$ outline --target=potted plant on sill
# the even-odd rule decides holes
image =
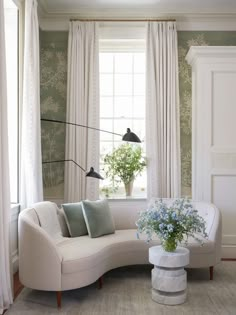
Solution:
[[[104,169],[106,176],[110,178],[112,182],[117,184],[122,181],[124,183],[126,194],[126,196],[131,196],[132,194],[133,183],[135,178],[141,173],[146,165],[146,161],[143,156],[143,152],[142,148],[138,145],[133,145],[126,143],[121,145],[110,154],[106,154],[104,158]]]

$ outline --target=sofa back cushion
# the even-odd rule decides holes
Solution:
[[[115,233],[115,228],[113,219],[112,215],[110,211],[109,205],[107,200],[102,200],[92,201],[84,200],[86,201],[82,201],[83,213],[89,235],[91,238],[95,238],[103,235]]]
[[[63,208],[58,208],[57,212],[58,218],[60,225],[62,233],[63,236],[66,237],[70,237],[70,235],[67,224],[64,211]]]
[[[116,230],[135,229],[136,227],[135,223],[137,220],[139,216],[139,211],[136,210],[138,209],[129,208],[131,209],[123,208],[117,209],[117,207],[111,207],[111,211],[114,219],[115,227]],[[141,208],[140,211],[142,210]]]
[[[57,208],[56,204],[49,202],[42,202],[35,204],[33,208],[27,210],[27,216],[37,224],[38,224],[48,232],[53,238],[63,236],[68,238],[69,234],[65,220],[65,216],[62,209]],[[140,207],[137,203],[130,203],[129,207],[120,207],[120,203],[115,204],[117,205],[112,205],[110,208],[111,213],[114,220],[116,230],[131,229],[135,229],[137,228],[135,224],[139,216],[139,212],[147,209],[148,205],[145,204]],[[203,202],[193,202],[193,206],[198,210],[199,214],[203,217],[206,222],[206,231],[209,236],[213,227],[215,218],[217,215],[217,208],[213,205],[209,203]],[[173,199],[164,199],[169,203],[173,202]],[[158,198],[153,198],[149,203],[149,204],[155,201]],[[61,222],[59,223],[58,216]]]
[[[68,229],[71,237],[76,237],[89,234],[88,233],[88,232],[85,221],[82,208],[82,202],[77,202],[79,203],[70,203],[62,204],[63,210],[64,208],[65,217]]]
[[[33,205],[32,207],[34,208],[37,215],[39,221],[39,225],[56,241],[60,240],[62,238],[62,234],[60,224],[58,218],[57,211],[58,209],[56,204],[48,201],[43,201],[45,202],[40,202]]]

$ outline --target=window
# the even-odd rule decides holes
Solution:
[[[8,110],[8,126],[9,148],[10,181],[11,199],[12,203],[18,203],[18,8],[12,0],[4,0],[5,31],[6,47],[6,59],[7,81],[7,88]]]
[[[121,134],[125,133],[128,127],[139,136],[142,141],[145,139],[145,56],[144,47],[137,50],[131,40],[128,45],[126,44],[126,49],[120,49],[117,40],[113,46],[111,41],[111,51],[103,51],[100,47],[99,65],[100,63],[100,128],[106,130]],[[103,173],[103,164],[104,156],[123,143],[121,137],[106,133],[100,133],[100,172]],[[100,183],[101,196],[106,194],[108,188],[110,198],[124,198],[126,193],[122,182],[115,193],[110,190],[115,185],[107,178]],[[134,198],[146,198],[146,171],[144,170],[141,175],[135,178],[132,196]],[[145,149],[143,141],[141,145],[145,151]]]

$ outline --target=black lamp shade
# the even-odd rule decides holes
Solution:
[[[135,133],[131,132],[130,128],[127,128],[127,133],[125,134],[124,135],[122,138],[123,141],[132,142],[141,143],[141,141],[137,135]]]
[[[91,177],[99,179],[103,179],[102,180],[104,179],[100,174],[95,171],[94,172],[94,168],[92,166],[89,171],[86,173],[86,177]]]

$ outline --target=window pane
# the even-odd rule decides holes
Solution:
[[[131,53],[116,53],[115,56],[115,73],[131,73],[132,71],[133,64],[132,58],[133,58]]]
[[[113,117],[113,97],[112,97],[106,96],[108,97],[101,97],[100,100],[100,116],[103,117]]]
[[[100,145],[100,149],[101,159],[103,160],[105,154],[112,152],[113,146],[113,142],[111,141],[112,142],[106,141],[108,142],[102,142],[101,140]]]
[[[145,97],[143,96],[134,96],[133,100],[134,104],[133,111],[134,109],[134,117],[140,117],[144,118],[145,116]]]
[[[113,54],[109,53],[101,53],[99,57],[99,61],[100,73],[113,73]]]
[[[109,95],[113,95],[113,75],[111,74],[101,74],[100,77],[100,95],[103,96]]]
[[[100,129],[113,132],[113,124],[112,120],[102,119],[100,119]],[[105,132],[100,132],[100,141],[112,141],[113,138],[113,134],[112,134]]]
[[[100,128],[112,131],[121,135],[101,134],[100,149],[100,172],[102,176],[107,177],[104,173],[104,156],[123,144],[122,137],[127,131],[128,127],[139,136],[143,140],[145,136],[145,53],[120,53],[116,52],[108,54],[113,61],[114,65],[113,73],[107,74],[107,65],[100,66]],[[100,183],[100,192],[102,197],[121,198],[125,198],[125,191],[123,183],[115,184],[109,177]],[[135,178],[133,192],[132,196],[141,198],[146,197],[146,169],[140,177]],[[102,63],[106,63],[105,54],[101,54],[100,59]],[[140,145],[144,148],[144,142]],[[114,187],[118,188],[114,192]]]
[[[133,123],[133,129],[132,131],[139,136],[140,140],[143,141],[144,141],[145,135],[145,121],[143,120],[134,120]]]
[[[7,81],[7,91],[8,113],[8,130],[9,152],[10,185],[11,201],[13,203],[18,203],[18,9],[13,1],[4,1],[5,28],[6,48],[6,59]]]
[[[132,129],[132,120],[130,119],[114,119],[114,128],[115,132],[120,134],[123,135],[126,133],[127,129],[128,128]],[[120,140],[121,142],[121,137],[117,136],[114,137],[115,140]]]
[[[143,197],[142,196],[146,195],[147,191],[146,193],[147,179],[146,172],[143,172],[143,173],[135,178],[134,187],[134,195],[137,196]]]
[[[116,97],[114,101],[114,117],[132,117],[132,103],[133,101],[132,97]]]
[[[132,75],[130,74],[119,74],[115,75],[115,95],[125,96],[128,95],[132,95]]]
[[[134,95],[145,95],[145,78],[143,74],[135,74],[134,77]]]

